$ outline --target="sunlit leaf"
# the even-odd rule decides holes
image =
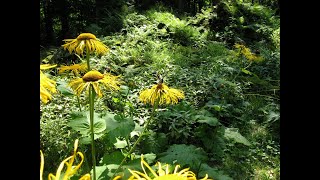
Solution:
[[[69,120],[68,124],[71,128],[80,133],[83,137],[85,141],[83,142],[87,142],[88,140],[88,136],[89,138],[91,133],[90,126],[90,118],[88,110],[87,112],[73,112],[69,115],[71,115],[71,119]],[[94,123],[93,127],[94,131],[94,139],[97,139],[104,135],[104,131],[106,130],[106,124],[104,119],[102,118],[101,117],[99,113],[94,113]]]
[[[238,129],[234,128],[227,128],[226,127],[224,136],[228,139],[234,140],[235,142],[243,144],[249,146],[252,144],[244,137],[238,132]]]
[[[58,91],[65,96],[74,96],[73,92],[68,86],[66,82],[62,81],[58,81],[57,84],[58,84],[57,87]]]
[[[203,163],[202,165],[201,163],[200,169],[198,175],[200,177],[204,177],[207,173],[210,179],[219,180],[232,180],[234,179],[226,175],[221,170],[220,172],[217,168],[213,168],[208,165],[209,164]]]
[[[199,164],[206,162],[208,158],[205,152],[200,148],[193,145],[177,144],[175,144],[171,146],[165,152],[160,154],[160,156],[159,160],[166,163],[171,164],[176,164],[174,163],[180,164],[183,168],[183,166],[187,165],[191,168],[199,166]]]
[[[118,149],[120,149],[126,147],[128,145],[126,141],[124,140],[119,140],[117,137],[116,140],[118,142],[114,143],[114,146]]]

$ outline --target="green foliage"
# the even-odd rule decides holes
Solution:
[[[81,135],[81,137],[80,142],[83,144],[89,144],[91,141],[90,136],[90,121],[89,112],[71,112],[70,115],[71,117],[68,123],[69,126],[75,130],[75,131],[80,133]],[[93,126],[94,132],[94,136],[95,140],[103,136],[106,129],[106,123],[104,119],[100,114],[96,113],[94,115],[94,122]]]
[[[124,155],[119,151],[115,151],[111,153],[109,153],[103,154],[105,155],[101,158],[100,163],[101,164],[105,165],[106,164],[120,164],[122,160],[124,157]]]
[[[251,145],[249,141],[238,132],[237,129],[233,128],[227,128],[226,127],[225,132],[224,136],[228,139],[236,141],[235,142],[243,144],[249,146]]]
[[[205,152],[200,148],[193,145],[177,144],[173,144],[164,152],[159,154],[159,160],[166,163],[171,164],[178,164],[182,166],[180,167],[189,167],[193,169],[195,169],[200,166],[199,165],[208,160],[208,158]]]
[[[207,126],[204,125],[199,127],[194,131],[196,131],[195,135],[199,140],[197,141],[201,142],[201,147],[205,147],[204,148],[208,153],[212,159],[214,161],[219,162],[223,159],[224,153],[226,146],[224,135],[224,127],[222,126],[218,126],[214,128]]]
[[[107,125],[107,136],[106,138],[111,142],[116,143],[116,138],[122,137],[123,138],[127,138],[129,137],[131,132],[134,130],[135,126],[134,122],[132,118],[133,117],[126,117],[122,115],[116,115],[108,114],[108,118],[104,119],[107,121],[105,121]]]
[[[210,167],[208,164],[204,163],[202,164],[201,165],[199,169],[198,176],[202,176],[201,177],[205,176],[205,174],[208,174],[209,177],[214,179],[217,180],[233,180],[233,178],[232,178],[224,173],[224,172],[219,170],[216,168]]]
[[[67,83],[64,81],[58,81],[57,84],[57,90],[64,96],[73,96],[75,95],[72,91],[70,87],[68,87]]]
[[[149,131],[143,138],[141,142],[140,143],[140,149],[141,153],[145,153],[152,152],[157,154],[165,151],[168,147],[169,140],[165,133],[159,132]]]
[[[280,115],[279,106],[280,92],[280,32],[279,19],[273,9],[267,8],[269,2],[252,4],[248,1],[222,1],[214,6],[204,7],[194,16],[180,15],[170,8],[156,7],[139,13],[129,1],[126,5],[121,1],[103,5],[99,12],[101,18],[94,22],[88,22],[84,19],[73,23],[72,31],[79,33],[75,29],[85,25],[85,30],[95,33],[111,50],[108,54],[100,57],[96,56],[91,57],[92,66],[101,72],[109,72],[121,76],[123,83],[119,92],[106,93],[102,98],[95,99],[95,122],[96,152],[99,163],[97,169],[99,179],[109,179],[133,144],[141,134],[144,123],[150,116],[150,107],[139,102],[139,94],[144,88],[149,88],[156,83],[156,74],[160,73],[168,86],[183,90],[186,98],[175,105],[163,106],[156,111],[156,115],[142,139],[118,173],[130,177],[128,168],[142,171],[139,157],[142,153],[149,164],[157,159],[170,164],[178,164],[189,168],[201,178],[207,173],[212,179],[249,179],[278,178],[280,174],[279,149]],[[88,99],[84,96],[79,97],[82,111],[75,114],[69,113],[79,111],[78,100],[67,85],[71,77],[60,75],[55,71],[50,72],[50,77],[57,81],[58,92],[48,104],[41,105],[40,132],[41,148],[44,152],[46,163],[51,165],[44,171],[53,173],[65,156],[65,151],[72,151],[73,140],[80,137],[88,137],[89,133],[88,129],[87,106]],[[81,61],[79,57],[68,53],[61,48],[42,49],[40,62],[63,65]],[[237,56],[233,46],[235,42],[243,44],[253,53],[262,57],[264,61],[250,63],[245,57]],[[90,147],[82,140],[80,146],[87,159],[90,159]],[[90,162],[81,169],[85,173],[90,172]],[[77,19],[79,15],[73,14],[72,19]],[[78,2],[75,6],[86,2]]]

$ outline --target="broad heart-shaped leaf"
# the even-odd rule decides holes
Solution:
[[[194,118],[198,121],[196,122],[205,123],[211,126],[215,126],[219,125],[219,120],[217,118],[203,115],[196,115]]]
[[[266,117],[267,120],[266,121],[267,123],[274,122],[280,119],[280,113],[278,112],[270,111]]]
[[[219,180],[233,180],[232,178],[226,175],[221,171],[218,170],[218,169],[210,167],[208,164],[204,163],[202,164],[201,164],[198,174],[199,177],[203,177],[207,174],[210,179]]]
[[[108,135],[112,143],[116,143],[116,138],[121,137],[128,137],[133,130],[134,130],[135,126],[134,122],[132,117],[125,117],[121,115],[110,115],[105,118],[105,121],[107,125],[107,129]]]
[[[128,145],[126,141],[124,140],[119,140],[117,137],[116,140],[118,142],[114,143],[114,146],[118,149],[120,149],[126,147]]]
[[[234,140],[235,142],[243,144],[249,146],[251,145],[249,141],[239,133],[237,128],[226,128],[225,131],[225,135],[224,133],[225,138]]]
[[[97,180],[110,180],[116,170],[119,166],[120,165],[114,164],[108,164],[110,165],[96,166],[96,174]],[[92,169],[90,173],[93,174],[93,170]]]
[[[74,96],[74,94],[72,90],[70,89],[65,81],[58,81],[57,84],[58,84],[57,87],[58,91],[65,96]]]
[[[124,155],[119,151],[115,151],[115,152],[110,153],[112,154],[104,154],[104,155],[101,160],[100,163],[101,164],[105,165],[108,164],[120,164],[124,157]]]
[[[153,163],[156,158],[156,154],[152,153],[147,153],[149,154],[143,154],[143,157],[145,161],[149,164]]]
[[[193,145],[177,144],[175,144],[171,146],[165,152],[160,154],[160,156],[159,160],[166,163],[171,164],[178,164],[182,167],[186,166],[192,168],[196,168],[202,163],[206,162],[208,158],[206,154],[203,150],[203,149],[197,147]]]
[[[124,164],[122,167],[123,176],[122,179],[130,179],[128,178],[132,175],[128,170],[128,169],[133,170],[134,170],[138,171],[143,172],[141,166],[141,159],[139,158],[137,159],[132,160],[129,162]]]
[[[141,163],[140,158],[129,161],[128,163],[124,163],[117,173],[118,176],[119,174],[122,178],[120,179],[129,179],[130,176],[132,176],[128,169],[143,172],[141,167]],[[102,172],[100,176],[104,178],[105,179],[100,179],[100,177],[99,176],[98,180],[109,180],[113,175],[115,171],[119,166],[120,162],[119,164],[110,164],[102,166],[106,168],[103,169],[102,167]]]
[[[73,112],[69,115],[71,115],[71,119],[69,120],[68,125],[73,129],[81,134],[83,139],[82,143],[86,144],[89,143],[90,143],[90,118],[89,111],[85,112]],[[95,140],[101,137],[104,133],[106,128],[106,124],[104,119],[103,119],[99,113],[94,113],[94,123],[93,127],[94,131],[94,138]]]
[[[225,146],[224,135],[224,126],[219,126],[213,127],[205,125],[206,126],[203,125],[196,128],[195,129],[195,135],[203,142],[206,152],[211,153],[215,159],[220,159],[223,157],[224,153]]]

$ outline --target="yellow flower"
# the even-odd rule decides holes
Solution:
[[[170,173],[168,164],[165,167],[165,171],[161,165],[160,161],[156,163],[156,166],[158,166],[158,173],[157,173],[143,160],[143,156],[141,156],[141,166],[143,170],[143,173],[138,171],[133,171],[135,170],[128,169],[129,171],[132,175],[128,180],[197,180],[196,177],[195,172],[194,174],[191,170],[190,172],[188,167],[180,171],[178,171],[178,170],[180,166],[179,165],[175,166],[174,172],[172,173]],[[150,177],[147,173],[144,167],[145,166],[146,166],[152,174],[153,177]],[[206,176],[199,180],[209,180],[208,177],[207,173]]]
[[[114,176],[113,180],[119,180],[123,177],[119,175],[115,177]]]
[[[46,104],[50,99],[51,101],[52,97],[51,93],[56,93],[56,83],[55,81],[48,78],[41,70],[43,70],[55,67],[57,65],[53,65],[45,64],[44,65],[40,65],[40,98],[42,102]]]
[[[239,55],[241,55],[241,54],[245,56],[249,61],[261,61],[262,59],[262,57],[259,57],[255,55],[255,54],[251,52],[251,50],[243,45],[239,44],[236,43],[234,46],[236,49],[239,49]]]
[[[61,46],[66,50],[67,49],[71,54],[74,50],[74,52],[79,55],[83,55],[84,50],[86,47],[86,52],[87,50],[90,54],[94,52],[95,52],[102,55],[107,53],[109,50],[107,46],[103,44],[100,40],[96,38],[96,36],[90,33],[82,33],[75,39],[65,39],[65,44]]]
[[[80,72],[86,72],[87,68],[87,64],[86,63],[82,63],[80,64],[76,64],[68,66],[62,66],[58,68],[59,70],[58,74],[59,72],[60,74],[66,71],[70,71],[69,70],[73,72],[76,76],[79,75]]]
[[[177,104],[179,99],[183,99],[185,97],[183,91],[176,89],[170,88],[166,85],[162,83],[158,83],[157,85],[152,86],[152,88],[151,89],[147,89],[141,92],[139,97],[142,102],[146,104],[147,103],[154,105],[157,100],[159,99],[159,104]]]
[[[62,161],[57,170],[56,175],[54,175],[51,173],[49,174],[48,179],[49,180],[60,180],[60,175],[62,179],[63,180],[67,180],[75,174],[82,164],[84,159],[84,155],[80,152],[77,152],[78,144],[78,140],[77,138],[74,144],[74,151],[73,155],[69,157]],[[40,151],[41,155],[40,174],[40,180],[42,180],[43,169],[44,165],[44,160],[43,155],[41,149]],[[78,165],[74,166],[73,165],[75,159],[77,155],[79,155],[81,159],[80,163]],[[81,180],[90,180],[90,174],[85,174],[84,176],[79,179]],[[65,164],[67,167],[65,173],[62,173],[62,171],[64,167]]]
[[[99,83],[103,84],[106,89],[109,90],[118,90],[121,88],[119,87],[120,83],[121,82],[116,79],[120,76],[114,76],[108,73],[102,74],[99,72],[95,70],[92,70],[88,72],[81,78],[78,78],[74,80],[69,83],[69,86],[75,91],[76,95],[80,96],[81,93],[85,90],[88,92],[90,85],[92,85],[94,90],[99,97],[102,97],[102,93],[100,87],[99,88]]]

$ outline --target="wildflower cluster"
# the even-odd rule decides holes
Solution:
[[[236,43],[234,46],[235,48],[239,50],[239,55],[244,55],[244,57],[250,61],[261,61],[262,59],[262,57],[258,56],[255,54],[251,52],[251,50],[244,45],[238,44]]]
[[[58,69],[60,74],[69,71],[73,72],[75,78],[68,83],[68,84],[74,92],[78,99],[82,92],[86,92],[89,98],[90,120],[90,129],[92,153],[92,167],[93,172],[92,176],[88,173],[81,177],[80,180],[96,179],[95,165],[96,163],[95,157],[94,132],[93,124],[94,120],[94,104],[95,92],[99,97],[103,97],[103,90],[114,91],[119,90],[122,81],[118,80],[120,76],[115,76],[109,73],[102,73],[96,70],[90,68],[89,56],[94,53],[102,55],[109,51],[108,47],[101,42],[96,36],[90,33],[82,33],[75,39],[68,39],[64,40],[66,43],[62,47],[71,53],[73,52],[79,55],[83,55],[86,51],[86,63],[75,64],[68,66],[60,66]],[[162,82],[157,84],[148,89],[141,91],[139,98],[144,104],[150,103],[153,107],[153,114],[158,105],[167,104],[175,104],[185,97],[183,91],[178,89],[170,88]],[[141,155],[141,165],[144,173],[129,169],[129,170],[132,175],[129,180],[139,179],[156,180],[196,180],[195,174],[187,168],[180,171],[178,171],[179,166],[176,166],[174,172],[170,173],[167,165],[164,171],[161,163],[157,163],[158,167],[158,174],[144,161]],[[60,164],[55,174],[50,173],[48,177],[49,180],[57,180],[61,179],[66,180],[75,175],[84,161],[84,155],[80,152],[77,151],[78,145],[78,138],[74,144],[74,150],[73,155],[63,160]],[[51,93],[56,93],[56,82],[48,78],[41,70],[52,68],[58,65],[47,65],[40,65],[40,99],[45,103],[52,99]],[[136,145],[140,140],[146,130],[150,120],[145,123],[146,124],[141,135],[130,150],[128,154],[132,153]],[[40,179],[42,180],[44,164],[44,157],[42,151],[40,150],[41,159],[40,168]],[[144,166],[148,168],[152,174],[153,177],[149,177],[144,168]],[[114,180],[120,179],[122,176],[115,176]],[[207,180],[208,176],[207,175],[201,180]],[[76,165],[72,165],[76,162],[80,162]],[[64,167],[66,167],[64,173],[63,172]],[[80,161],[76,159],[80,157]],[[83,73],[82,77],[79,76]],[[122,163],[118,166],[121,167]]]

